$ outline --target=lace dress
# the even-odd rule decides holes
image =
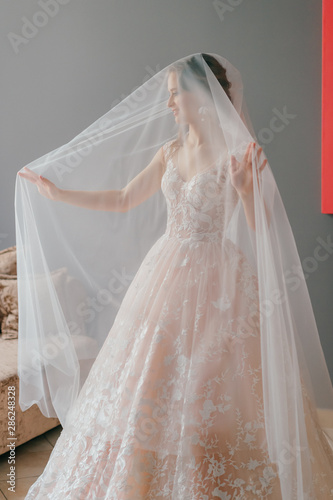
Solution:
[[[30,488],[25,499],[80,500],[141,500],[282,499],[276,464],[270,462],[267,450],[264,421],[260,355],[260,333],[258,328],[243,336],[244,318],[258,309],[258,291],[256,275],[245,257],[230,240],[223,237],[225,226],[238,200],[238,194],[228,186],[227,162],[215,164],[186,182],[181,176],[173,157],[171,141],[163,145],[167,164],[161,187],[167,203],[168,215],[166,230],[150,249],[128,289],[111,329],[68,417],[43,473]],[[304,401],[313,467],[315,494],[308,499],[333,499],[333,455],[304,390]]]

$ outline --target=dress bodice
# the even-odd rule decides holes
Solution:
[[[167,221],[166,234],[183,239],[190,239],[194,241],[207,241],[220,242],[239,198],[237,193],[230,181],[228,170],[229,159],[225,161],[219,160],[211,166],[193,176],[190,180],[186,181],[181,177],[172,147],[172,140],[163,146],[166,164],[165,172],[162,178],[161,188],[166,199],[168,216]]]

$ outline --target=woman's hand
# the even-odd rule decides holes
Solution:
[[[231,182],[233,186],[237,191],[240,197],[243,199],[253,194],[253,185],[252,162],[252,151],[258,146],[254,143],[250,142],[244,155],[243,159],[239,163],[236,159],[235,156],[231,155],[231,163],[230,170]],[[266,158],[262,163],[257,170],[258,174],[263,170],[267,162]],[[260,146],[257,151],[256,159],[256,163],[259,164],[259,160],[262,150]]]
[[[59,199],[61,190],[53,183],[44,177],[41,176],[24,166],[24,171],[18,172],[18,175],[28,180],[37,186],[39,193],[45,197],[55,201]]]

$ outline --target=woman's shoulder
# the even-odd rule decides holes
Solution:
[[[165,150],[171,149],[171,148],[176,146],[178,143],[178,139],[172,139],[168,141],[163,144],[162,148]]]
[[[164,143],[162,147],[164,155],[166,160],[168,160],[176,150],[178,146],[178,139],[172,139]]]

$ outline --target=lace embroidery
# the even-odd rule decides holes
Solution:
[[[223,234],[238,200],[237,194],[228,187],[227,164],[219,165],[185,183],[180,178],[169,155],[171,142],[165,145],[167,165],[161,186],[167,202],[168,218],[166,231],[148,252],[126,293],[108,336],[70,413],[43,473],[29,490],[26,500],[64,499],[87,500],[215,500],[281,500],[281,495],[277,464],[271,463],[268,456],[264,422],[260,351],[260,328],[254,320],[250,329],[248,319],[258,317],[258,287],[256,277],[246,259]],[[304,402],[310,449],[313,459],[313,491],[306,492],[306,500],[333,499],[333,456],[315,417],[315,413],[304,389]],[[290,500],[298,500],[294,494]]]
[[[221,242],[226,224],[230,218],[238,200],[238,194],[231,185],[227,173],[228,159],[224,164],[220,162],[206,170],[197,174],[188,181],[182,179],[173,160],[172,154],[171,141],[164,145],[166,164],[166,169],[162,179],[161,187],[167,201],[168,217],[166,234],[181,239],[190,239],[192,244],[199,241]]]

